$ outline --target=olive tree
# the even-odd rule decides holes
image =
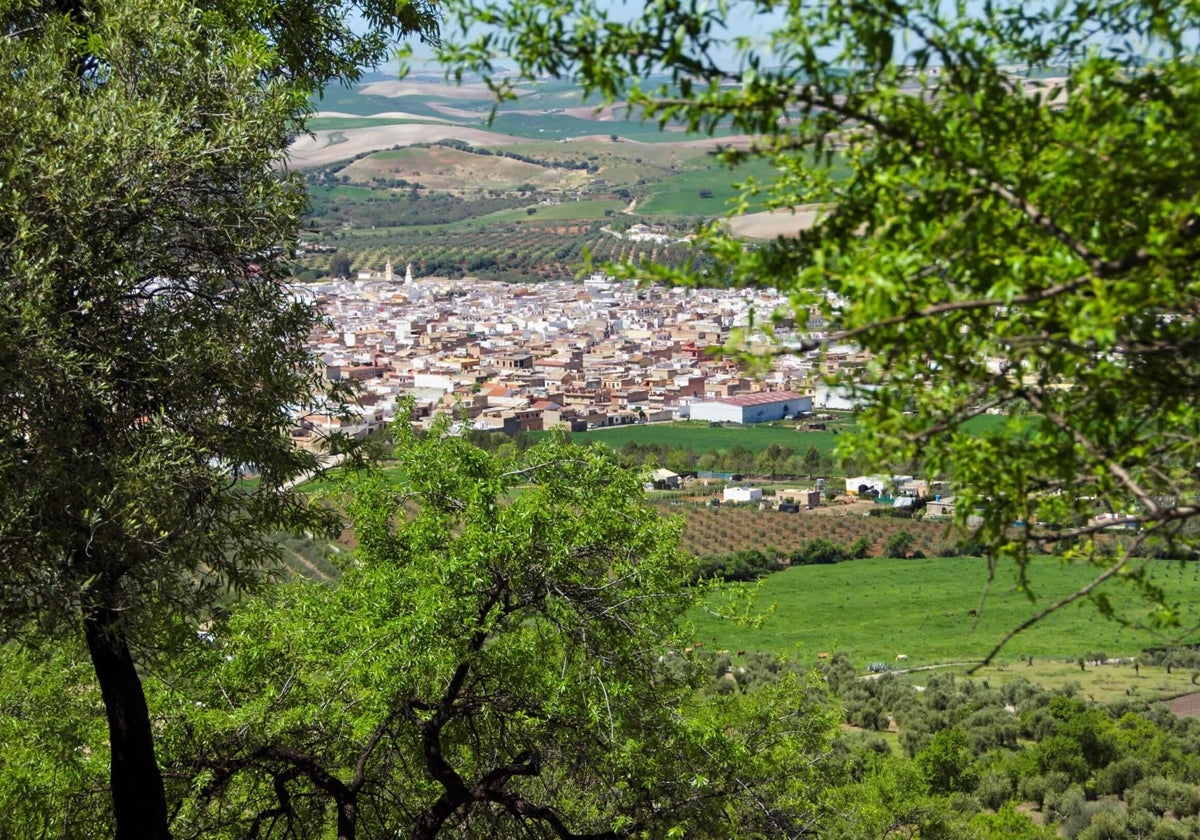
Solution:
[[[329,526],[330,517],[285,489],[292,478],[318,467],[317,457],[290,442],[291,411],[339,410],[340,394],[326,395],[304,345],[320,314],[289,286],[286,260],[305,201],[301,185],[284,167],[287,142],[302,127],[311,88],[354,72],[344,62],[379,54],[385,35],[412,27],[433,33],[436,20],[429,5],[365,3],[373,34],[349,40],[342,18],[355,4],[327,4],[296,18],[298,3],[201,5],[180,0],[0,2],[0,349],[6,361],[0,374],[0,614],[5,635],[33,640],[50,631],[81,632],[86,639],[110,728],[112,792],[118,838],[154,838],[168,835],[165,799],[138,664],[162,634],[194,626],[224,589],[252,585],[272,554],[264,530],[303,521],[309,527]],[[239,486],[238,473],[251,466],[262,478],[254,488]]]
[[[1196,3],[1147,0],[1052,0],[1045,2],[902,0],[881,3],[651,2],[636,16],[613,4],[460,0],[451,6],[465,30],[444,52],[459,71],[480,70],[503,97],[524,77],[569,76],[595,99],[624,100],[646,119],[716,135],[724,162],[767,161],[775,176],[746,190],[780,213],[811,210],[816,221],[796,234],[754,246],[713,225],[702,241],[716,259],[710,269],[674,272],[643,265],[628,273],[680,282],[777,287],[790,295],[794,312],[821,314],[820,332],[792,336],[799,347],[856,344],[871,355],[866,368],[838,376],[863,399],[859,436],[842,436],[843,451],[883,468],[919,458],[927,472],[952,480],[960,519],[978,516],[993,557],[1024,558],[1054,543],[1097,564],[1095,580],[1047,608],[1090,597],[1107,610],[1095,587],[1112,576],[1136,581],[1156,605],[1156,619],[1172,624],[1179,612],[1171,593],[1155,588],[1139,557],[1154,554],[1188,558],[1196,553],[1200,332],[1195,264],[1200,253],[1200,65],[1193,59],[1200,11]],[[1097,534],[1115,524],[1137,537],[1115,558],[1094,550]],[[967,422],[990,413],[1000,418],[983,432]]]
[[[336,585],[301,580],[235,607],[228,629],[169,682],[186,688],[164,699],[175,774],[189,781],[179,828],[207,836],[223,825],[235,836],[354,836],[588,838],[805,836],[819,810],[822,756],[835,721],[817,693],[795,674],[750,690],[709,697],[698,691],[710,673],[693,648],[685,611],[701,603],[706,592],[690,586],[694,561],[676,548],[680,525],[645,505],[639,476],[621,468],[607,450],[548,439],[511,458],[485,452],[462,438],[447,437],[444,423],[424,438],[397,424],[399,478],[361,478],[350,504],[358,546]]]

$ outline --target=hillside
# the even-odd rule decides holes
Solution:
[[[743,183],[769,183],[773,173],[763,164],[728,166],[714,155],[722,147],[747,148],[752,138],[717,133],[700,137],[633,121],[621,104],[598,108],[583,102],[575,89],[559,83],[522,87],[518,100],[497,106],[482,84],[455,85],[424,79],[398,81],[374,79],[354,88],[328,91],[304,134],[291,144],[291,165],[308,180],[312,204],[304,237],[324,251],[301,254],[296,267],[302,278],[382,269],[383,263],[412,264],[417,275],[477,276],[518,281],[576,277],[594,263],[646,261],[668,265],[704,259],[689,240],[699,226],[729,216]],[[765,196],[759,196],[730,223],[739,235],[759,239],[791,234],[813,223],[818,205],[769,213]],[[628,236],[629,229],[639,223],[654,227],[651,237]]]

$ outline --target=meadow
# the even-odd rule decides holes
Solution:
[[[727,450],[739,445],[756,453],[775,444],[802,452],[813,445],[823,454],[829,454],[838,443],[838,429],[848,428],[853,421],[850,414],[836,413],[833,420],[826,422],[827,430],[797,430],[795,422],[712,426],[707,422],[689,421],[627,425],[573,433],[572,438],[579,442],[596,441],[617,450],[629,440],[641,444],[659,444],[674,448],[690,449],[698,453],[713,449]],[[967,421],[964,427],[976,433],[1002,429],[1008,418],[997,415],[984,415]]]
[[[831,453],[838,439],[836,431],[797,431],[794,424],[771,424],[712,426],[705,422],[686,421],[682,422],[630,425],[572,433],[572,439],[578,442],[596,442],[617,450],[627,442],[632,441],[642,445],[659,444],[674,448],[691,449],[698,453],[713,449],[728,450],[740,445],[756,453],[774,444],[790,447],[801,452],[814,445],[823,454]]]
[[[752,611],[762,618],[755,626],[719,617],[725,609],[722,597],[692,616],[696,639],[711,648],[782,653],[807,662],[819,652],[845,651],[858,666],[874,661],[893,664],[898,653],[909,656],[905,668],[944,663],[974,663],[982,660],[1005,635],[1033,615],[1079,587],[1097,572],[1097,568],[1048,557],[1032,560],[1029,570],[1030,591],[1020,589],[1014,563],[1000,563],[990,586],[985,558],[860,559],[832,565],[794,567],[768,576],[754,584],[733,586],[732,593],[753,597]],[[1102,652],[1109,657],[1130,657],[1149,647],[1200,643],[1200,630],[1183,633],[1150,629],[1148,611],[1129,588],[1112,583],[1097,590],[1109,594],[1121,621],[1105,619],[1090,602],[1069,605],[1016,636],[1000,653],[999,662],[1010,663],[1027,659],[1075,660],[1089,652]],[[1195,629],[1200,598],[1200,564],[1150,560],[1153,580],[1167,587],[1182,603],[1182,621]]]

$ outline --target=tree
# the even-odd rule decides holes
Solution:
[[[823,309],[830,342],[860,344],[875,357],[859,436],[841,436],[843,449],[878,464],[903,464],[918,456],[928,472],[953,481],[961,518],[982,510],[981,534],[995,556],[1024,560],[1056,540],[1079,539],[1075,552],[1097,563],[1096,582],[1119,575],[1139,585],[1156,604],[1159,621],[1175,623],[1179,610],[1128,554],[1107,560],[1091,552],[1101,510],[1138,529],[1137,545],[1188,558],[1197,550],[1198,385],[1200,336],[1194,266],[1200,251],[1200,218],[1193,203],[1200,181],[1200,68],[1193,58],[1197,6],[1134,0],[1059,0],[1033,7],[1026,3],[948,4],[935,0],[807,5],[666,3],[628,23],[610,16],[599,3],[576,4],[569,16],[548,0],[468,2],[468,20],[494,23],[480,42],[462,38],[444,53],[449,61],[490,74],[492,54],[512,58],[518,72],[495,80],[503,93],[527,76],[571,76],[594,98],[627,101],[647,118],[709,132],[726,129],[758,137],[749,149],[728,147],[720,156],[731,165],[753,157],[775,164],[776,180],[760,187],[771,207],[786,209],[818,201],[824,209],[810,229],[755,247],[713,226],[704,243],[715,259],[705,276],[638,267],[666,280],[780,287],[800,306]],[[727,33],[759,12],[773,14],[766,46]],[[990,431],[966,430],[966,421],[992,411],[1008,418]],[[1090,584],[1048,608],[1091,596]]]
[[[330,265],[330,271],[333,276],[347,278],[350,276],[352,265],[350,258],[344,254],[338,254],[332,258]]]
[[[310,528],[329,528],[333,518],[284,489],[289,480],[318,466],[316,456],[291,445],[291,409],[337,411],[339,393],[322,400],[319,376],[304,345],[320,314],[290,290],[284,256],[294,241],[304,198],[299,180],[280,168],[289,139],[301,126],[312,87],[353,74],[360,58],[377,54],[387,33],[435,20],[423,3],[387,13],[382,2],[331,4],[306,13],[334,26],[306,30],[297,16],[273,3],[196,5],[182,0],[6,3],[0,10],[0,254],[3,372],[0,377],[0,622],[6,637],[33,637],[56,630],[83,632],[103,701],[111,747],[111,788],[117,838],[167,837],[165,794],[138,665],[170,633],[192,633],[225,588],[241,589],[260,581],[273,553],[264,530],[303,522]],[[340,20],[352,6],[363,9],[372,34],[353,38]],[[238,484],[239,472],[252,466],[262,478],[253,490]]]
[[[618,467],[606,450],[549,439],[512,460],[501,459],[447,434],[444,424],[419,437],[401,420],[395,432],[405,473],[399,487],[378,478],[359,483],[350,506],[359,548],[337,587],[302,581],[235,608],[228,632],[171,684],[202,682],[179,696],[172,734],[179,775],[192,775],[189,833],[223,819],[250,836],[317,836],[325,820],[341,839],[355,836],[480,837],[796,836],[811,817],[820,790],[814,762],[835,721],[794,674],[745,693],[703,698],[697,690],[708,678],[708,667],[694,655],[682,614],[704,594],[687,586],[693,562],[675,548],[679,525],[646,507],[637,474]]]
[[[814,446],[810,445],[805,451],[803,461],[806,473],[811,480],[816,473],[820,469],[821,463],[821,452]]]
[[[908,531],[900,531],[893,534],[885,540],[882,549],[882,556],[888,558],[906,558],[916,541],[916,537]]]
[[[974,789],[977,779],[974,758],[966,733],[956,727],[936,732],[928,745],[915,755],[914,760],[930,788],[934,793],[968,792]]]

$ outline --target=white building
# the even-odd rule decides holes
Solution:
[[[729,422],[745,424],[774,421],[812,411],[812,398],[803,396],[791,391],[772,391],[751,393],[694,402],[690,405],[690,417],[694,420],[706,420],[712,422]]]
[[[723,492],[723,498],[725,502],[755,502],[762,500],[762,491],[760,488],[738,487],[726,487]]]

